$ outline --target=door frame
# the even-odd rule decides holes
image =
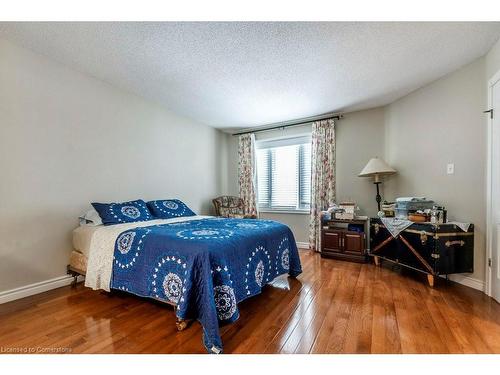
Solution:
[[[492,157],[493,139],[492,135],[493,127],[493,121],[490,115],[488,116],[487,131],[487,192],[486,203],[487,207],[486,228],[486,251],[485,268],[486,266],[485,279],[486,284],[485,287],[485,293],[491,297],[492,291],[492,268],[489,266],[488,261],[493,256],[492,241],[492,234],[493,228],[491,204],[492,204]],[[499,69],[488,82],[488,109],[492,109],[492,89],[495,84],[500,81],[500,71]]]

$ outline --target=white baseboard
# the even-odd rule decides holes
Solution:
[[[309,243],[305,242],[296,242],[297,247],[300,249],[307,249],[308,251],[309,247]]]
[[[484,292],[485,288],[485,284],[484,281],[477,279],[461,274],[452,274],[450,275],[449,276],[449,280],[453,281],[480,291]],[[443,274],[441,277],[445,277]]]
[[[74,279],[70,274],[62,276],[40,282],[13,289],[1,292],[0,293],[0,304],[6,303],[15,300],[23,298],[68,285],[70,285]],[[85,279],[81,276],[79,276],[77,281],[82,281]]]

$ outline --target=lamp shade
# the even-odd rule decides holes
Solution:
[[[365,177],[374,176],[378,177],[378,175],[387,175],[396,173],[396,171],[391,167],[383,160],[377,157],[376,157],[369,160],[369,161],[363,169],[358,176],[361,177]]]

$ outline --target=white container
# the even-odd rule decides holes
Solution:
[[[395,208],[395,218],[400,219],[408,219],[408,210],[406,209]]]
[[[335,218],[341,220],[353,220],[354,218],[354,213],[349,213],[346,212],[342,213],[335,213]]]

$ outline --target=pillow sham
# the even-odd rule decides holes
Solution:
[[[156,200],[147,202],[148,207],[153,215],[157,218],[167,219],[171,218],[180,217],[195,216],[196,214],[183,202],[177,199],[170,199],[168,200]]]
[[[92,205],[96,210],[101,218],[104,225],[116,224],[134,222],[152,220],[153,218],[146,204],[143,200],[136,200],[134,201],[115,203],[92,203]]]
[[[86,212],[86,214],[79,217],[80,221],[80,225],[98,226],[103,224],[102,220],[97,211],[93,208],[92,208]]]

